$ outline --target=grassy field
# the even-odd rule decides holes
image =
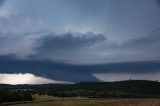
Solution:
[[[160,99],[96,99],[80,98],[58,98],[50,96],[42,95],[41,96],[35,95],[35,100],[31,102],[22,102],[6,103],[1,106],[9,105],[14,106],[160,106]]]

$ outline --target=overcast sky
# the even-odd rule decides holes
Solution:
[[[129,61],[160,60],[160,51],[159,47],[160,43],[160,6],[158,0],[99,0],[39,0],[13,0],[15,1],[7,0],[1,0],[0,3],[0,56],[10,55],[14,56],[18,59],[28,59],[49,60],[73,64],[94,64],[107,63]]]
[[[27,61],[25,60],[36,61],[44,61],[48,60],[54,62],[70,64],[75,65],[82,65],[101,64],[123,62],[148,61],[160,61],[160,2],[159,0],[0,0],[0,57],[5,60],[5,57],[11,57],[18,61],[20,60]]]

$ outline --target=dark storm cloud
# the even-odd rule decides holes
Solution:
[[[160,28],[160,21],[159,6],[157,6],[157,1],[159,4],[159,0],[154,1],[148,0],[124,0],[120,1],[110,0],[100,0],[102,1],[94,0],[72,0],[68,1],[62,0],[46,0],[48,1],[38,0],[33,1],[31,0],[26,0],[18,1],[20,0],[11,1],[7,0],[5,3],[0,14],[1,17],[3,17],[0,21],[1,22],[0,29],[3,33],[9,33],[9,35],[2,35],[6,37],[0,37],[0,55],[14,54],[19,55],[16,57],[24,58],[31,57],[34,59],[41,59],[39,60],[47,59],[55,61],[59,61],[73,64],[96,64],[110,62],[122,62],[126,59],[128,59],[124,61],[132,61],[148,59],[150,54],[150,60],[154,60],[156,57],[160,57],[159,42],[159,38],[158,29],[152,32],[151,36],[148,36],[153,29]],[[47,30],[56,33],[44,32],[40,30]],[[3,0],[1,0],[0,4],[3,4]],[[32,33],[38,31],[41,33]],[[28,33],[28,36],[27,36],[23,33]],[[85,33],[88,31],[93,33]],[[80,32],[78,33],[72,33],[73,32]],[[71,33],[65,33],[70,31]],[[102,35],[96,33],[102,33]]]
[[[136,39],[131,39],[126,42],[122,44],[120,48],[129,49],[127,50],[135,51],[146,52],[146,51],[150,52],[151,49],[153,53],[154,52],[158,52],[158,53],[160,52],[159,48],[160,42],[160,30],[158,29],[154,30],[153,30],[151,34],[152,35],[142,37],[134,38]],[[155,53],[151,54],[154,55],[154,54]]]
[[[91,32],[90,32],[83,34],[79,34],[82,36],[75,36],[76,34],[75,35],[71,33],[65,33],[61,35],[52,34],[51,36],[49,35],[48,37],[47,35],[43,37],[36,41],[39,43],[41,43],[39,47],[38,46],[38,50],[42,51],[60,49],[73,49],[77,48],[86,47],[94,44],[94,43],[106,40],[106,37],[104,35],[98,34],[100,35],[95,35]]]
[[[158,28],[152,31],[153,35],[155,33],[160,33],[160,28]]]
[[[126,50],[126,52],[129,51],[141,51],[143,52],[148,51],[149,53],[149,50],[158,51],[160,51],[159,49],[160,41],[160,29],[156,29],[152,31],[150,35],[146,36],[148,35],[141,37],[139,37],[127,40],[127,41],[120,44],[116,43],[117,42],[112,42],[112,44],[110,45],[106,45],[108,49],[114,50],[118,50],[116,51],[120,50],[125,52]]]
[[[159,47],[160,43],[160,33],[159,29],[158,29],[151,31],[151,34],[142,37],[138,37],[136,38],[130,39],[125,42],[120,43],[112,42],[109,45],[105,43],[100,45],[97,47],[102,54],[103,52],[106,57],[107,57],[106,60],[114,62],[118,62],[133,61],[137,61],[154,60],[159,60],[160,56],[160,51]],[[111,53],[110,54],[109,56],[105,55],[105,53]]]
[[[90,81],[100,81],[92,74],[99,73],[118,73],[131,74],[160,73],[160,51],[159,47],[160,43],[160,0],[120,0],[122,1],[114,0],[67,0],[18,0],[0,0],[0,69],[0,73],[31,73],[35,75],[41,76],[57,80],[62,80],[71,82]]]
[[[5,0],[0,0],[0,7],[3,5],[4,1]]]
[[[55,61],[67,62],[71,61],[76,63],[76,62],[78,63],[77,59],[80,62],[84,61],[80,59],[82,59],[86,58],[86,53],[87,55],[91,54],[89,49],[96,44],[100,43],[107,40],[105,36],[101,34],[93,34],[92,32],[88,32],[86,33],[65,33],[60,35],[54,34],[56,33],[51,33],[40,38],[36,40],[36,44],[39,45],[35,48],[36,54],[34,55],[29,56],[36,59],[47,59]]]
[[[0,57],[0,73],[31,73],[35,75],[50,78],[56,80],[60,80],[72,82],[92,81],[101,81],[92,75],[92,74],[97,73],[119,73],[123,74],[127,73],[132,74],[139,74],[150,73],[150,72],[154,73],[158,73],[160,70],[160,61],[150,61],[134,62],[116,63],[108,64],[90,65],[72,65],[68,64],[60,63],[49,61],[43,61],[27,60],[22,60],[10,59],[10,56],[5,56],[7,57]]]
[[[0,47],[1,49],[0,54],[1,56],[6,55],[15,55],[17,58],[37,60],[49,60],[59,62],[74,64],[95,64],[110,63],[115,62],[134,61],[155,60],[159,60],[160,54],[159,46],[160,44],[160,33],[159,29],[156,29],[152,31],[150,35],[136,38],[128,40],[127,41],[120,44],[116,42],[110,42],[106,37],[106,35],[100,34],[95,34],[91,32],[86,33],[70,32],[61,34],[57,34],[53,32],[50,31],[29,33],[25,34],[28,36],[18,36],[12,35],[14,36],[6,35],[0,36]]]
[[[160,0],[155,0],[159,5],[160,5]]]
[[[110,62],[122,62],[126,59],[125,61],[132,61],[148,59],[150,54],[150,60],[154,60],[156,57],[160,57],[158,52],[160,51],[158,48],[159,42],[159,36],[154,34],[147,36],[153,29],[160,28],[160,21],[159,6],[157,6],[157,2],[154,0],[124,0],[120,1],[112,0],[75,0],[66,1],[64,0],[36,0],[34,1],[30,0],[26,0],[18,1],[20,0],[11,1],[7,0],[5,3],[0,14],[1,17],[3,17],[0,21],[1,22],[0,29],[3,33],[10,33],[5,37],[0,37],[0,55],[16,54],[18,58],[29,58],[37,59],[41,60],[46,59],[74,64],[96,64]],[[56,33],[44,32],[40,30],[47,30]],[[96,33],[101,33],[104,35],[99,35]],[[32,33],[39,31],[41,33]],[[23,33],[28,33],[28,36],[27,36]],[[146,53],[153,51],[155,53]],[[93,33],[85,33],[88,31]],[[2,5],[3,0],[0,2]],[[73,32],[80,32],[78,33],[72,33]],[[71,33],[65,33],[70,31]],[[157,32],[158,30],[153,32]]]

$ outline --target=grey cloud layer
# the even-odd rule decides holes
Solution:
[[[133,61],[154,60],[159,60],[160,54],[159,46],[160,44],[160,35],[158,29],[157,31],[153,31],[149,36],[134,38],[136,39],[131,39],[127,41],[120,44],[111,41],[104,36],[106,35],[100,34],[95,34],[91,32],[83,33],[76,33],[70,32],[61,34],[57,34],[53,32],[46,31],[42,31],[33,33],[28,33],[20,36],[18,35],[6,34],[2,34],[1,32],[0,41],[0,47],[1,49],[0,54],[1,56],[10,55],[14,55],[19,59],[24,59],[49,60],[68,63],[77,64],[95,64],[113,62]]]
[[[42,37],[36,41],[38,45],[35,49],[37,53],[37,54],[31,56],[32,58],[41,59],[51,59],[55,61],[65,62],[78,63],[78,60],[81,64],[81,62],[87,59],[90,59],[88,60],[89,62],[92,54],[91,47],[98,43],[99,43],[103,42],[107,40],[105,36],[101,34],[96,35],[91,32],[87,32],[89,33],[65,33],[60,35],[54,34],[56,33],[51,33],[48,35]]]
[[[155,32],[151,34],[151,35],[143,37],[136,38],[128,41],[129,42],[127,42],[122,45],[128,45],[126,46],[132,47],[133,50],[133,48],[138,49],[149,49],[147,50],[152,49],[158,49],[159,47],[158,46],[160,43],[160,31],[155,31],[157,32],[153,31]]]
[[[0,0],[0,6],[3,4],[4,0]]]
[[[65,33],[61,35],[57,35],[53,33],[50,35],[45,36],[37,40],[37,43],[41,43],[40,47],[38,47],[38,50],[45,49],[43,50],[60,49],[73,49],[85,47],[93,45],[94,43],[98,43],[98,42],[106,40],[106,37],[105,36],[100,34],[98,35],[93,34],[92,32],[89,32],[84,34],[82,33]],[[78,36],[75,35],[80,35]]]
[[[112,53],[109,57],[109,58],[114,60],[117,59],[120,61],[133,61],[150,60],[159,60],[160,56],[160,51],[159,47],[160,43],[160,31],[158,30],[154,31],[152,31],[150,35],[142,37],[138,37],[133,39],[129,39],[129,40],[120,44],[114,43],[114,41],[111,45],[103,46],[101,46],[105,48],[102,50],[109,49],[107,50],[112,51]]]
[[[159,7],[159,0],[140,0],[124,0],[120,1],[108,0],[84,0],[86,1],[76,0],[67,1],[59,0],[45,0],[47,1],[39,0],[35,0],[34,3],[30,0],[26,0],[18,1],[20,0],[10,1],[6,1],[0,0],[0,4],[2,4],[0,10],[0,56],[10,55],[14,56],[19,59],[24,59],[49,60],[62,62],[76,64],[97,64],[109,62],[137,61],[148,60],[159,60],[160,54],[159,46],[160,44],[160,33],[158,28],[160,27],[160,20]]]
[[[160,39],[160,30],[158,29],[155,30],[151,32],[152,33],[147,36],[139,37],[132,39],[130,39],[122,43],[118,44],[117,44],[113,42],[113,44],[108,48],[111,49],[119,50],[123,51],[127,50],[135,52],[142,51],[146,51],[144,52],[148,51],[149,52],[150,50],[159,51],[158,47],[159,49]]]
[[[132,74],[134,74],[142,76],[146,74],[146,73],[149,74],[150,78],[146,78],[149,79],[152,77],[154,77],[152,73],[157,73],[157,75],[160,71],[160,61],[151,61],[145,62],[147,61],[141,62],[136,62],[116,63],[107,64],[91,65],[75,65],[60,63],[55,62],[47,61],[23,60],[17,60],[12,58],[8,56],[5,57],[0,57],[0,73],[31,73],[37,76],[39,76],[56,80],[58,80],[70,82],[74,82],[93,81],[99,81],[96,76],[93,76],[93,74],[101,74],[105,73],[104,76],[100,77],[101,78],[105,78],[105,74],[112,73],[122,74],[120,76],[130,78],[139,78]],[[112,80],[116,80],[116,78],[113,78],[111,74]],[[121,80],[121,78],[117,77],[118,78],[117,80]],[[131,74],[132,77],[130,77]],[[157,81],[159,79],[158,77]]]
[[[54,36],[46,36],[39,39],[38,42],[41,42],[39,47],[35,49],[37,52],[39,57],[43,57],[44,58],[62,61],[62,62],[77,63],[85,64],[86,63],[95,63],[93,64],[100,63],[111,62],[132,61],[155,60],[159,60],[160,54],[159,46],[160,44],[160,31],[156,29],[156,31],[151,32],[151,34],[147,36],[135,38],[136,39],[131,39],[127,41],[120,44],[119,44],[115,42],[111,42],[104,36],[106,35],[98,34],[100,35],[95,35],[92,33],[81,34],[81,36],[75,37],[74,38],[75,35],[70,33],[62,34],[64,35]]]

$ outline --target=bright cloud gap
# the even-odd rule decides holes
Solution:
[[[13,85],[22,84],[56,84],[71,83],[69,82],[61,81],[57,81],[50,79],[37,76],[34,75],[29,73],[16,73],[12,74],[0,73],[0,84],[9,84]]]

